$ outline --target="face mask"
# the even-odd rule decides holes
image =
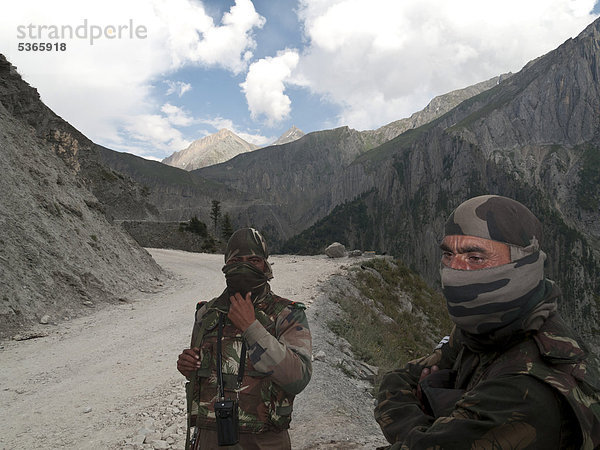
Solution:
[[[545,293],[543,269],[545,253],[539,250],[516,261],[496,267],[471,271],[451,269],[445,266],[441,266],[441,274],[443,293],[446,298],[449,314],[456,325],[463,330],[473,334],[486,334],[504,327],[521,318],[526,318],[530,312],[543,300]]]
[[[267,284],[268,278],[266,274],[252,264],[244,262],[226,264],[222,269],[225,275],[227,286],[231,295],[239,292],[244,297],[248,292],[252,292],[252,297],[255,298],[263,292]]]

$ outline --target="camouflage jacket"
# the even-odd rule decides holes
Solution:
[[[595,370],[585,364],[585,354],[558,315],[550,317],[538,332],[528,336],[501,352],[472,352],[461,340],[461,333],[454,330],[449,341],[431,355],[409,363],[405,368],[388,373],[381,384],[375,416],[389,442],[394,444],[390,449],[517,449],[572,448],[595,449],[600,445],[600,395],[599,380]],[[421,382],[422,402],[415,393],[422,368],[436,365],[441,369]]]
[[[308,384],[312,373],[311,358],[312,348],[311,337],[303,305],[269,293],[255,302],[256,321],[243,333],[232,325],[226,315],[230,301],[224,296],[211,300],[197,310],[191,346],[200,348],[201,367],[193,374],[186,388],[190,424],[201,428],[216,429],[213,404],[217,399],[216,345],[219,312],[225,313],[222,346],[222,367],[226,398],[235,399],[242,340],[246,340],[247,352],[244,375],[239,394],[239,423],[241,432],[261,432],[289,428],[294,397]]]

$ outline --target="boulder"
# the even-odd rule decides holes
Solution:
[[[326,248],[325,253],[328,256],[332,258],[336,258],[343,257],[346,255],[346,250],[344,245],[338,242],[334,242]]]

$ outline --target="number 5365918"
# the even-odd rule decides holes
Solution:
[[[53,43],[43,43],[33,42],[35,43],[27,42],[19,42],[18,45],[18,51],[30,51],[39,52],[62,51],[66,51],[66,43],[61,43],[57,42]]]

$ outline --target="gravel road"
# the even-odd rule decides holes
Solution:
[[[130,295],[119,304],[99,307],[89,315],[63,323],[40,326],[37,331],[47,336],[20,341],[12,340],[0,343],[0,449],[103,449],[156,449],[183,448],[185,425],[183,378],[176,370],[177,355],[188,346],[196,301],[209,299],[219,294],[224,286],[222,255],[202,254],[160,249],[148,249],[156,261],[171,274],[164,285]],[[323,291],[329,277],[335,274],[343,275],[345,267],[358,259],[278,255],[270,257],[275,277],[271,283],[273,291],[282,296],[305,303],[313,338],[314,373],[310,385],[296,399],[291,434],[294,449],[346,449],[373,448],[386,443],[372,417],[373,402],[368,382],[349,377],[339,368],[353,357],[348,345],[328,330],[324,323],[340,312]]]

